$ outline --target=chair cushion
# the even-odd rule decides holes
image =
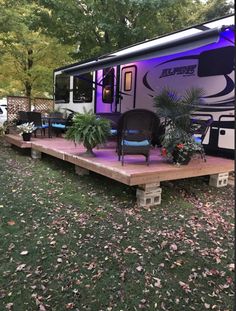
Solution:
[[[63,124],[56,123],[52,123],[52,125],[51,126],[55,128],[64,129],[65,129],[66,126]]]
[[[141,132],[139,130],[135,130],[129,129],[125,131],[127,132],[125,133],[130,134],[137,134]]]
[[[44,129],[48,128],[48,124],[42,124],[41,126],[37,126],[37,129]]]
[[[117,130],[116,129],[112,129],[111,128],[110,133],[112,136],[116,136],[117,134]]]
[[[202,142],[202,141],[201,137],[193,135],[192,137],[193,137],[195,142],[201,144]]]
[[[122,140],[121,144],[123,145],[130,146],[134,146],[136,147],[141,146],[146,146],[150,145],[150,144],[148,140],[138,141],[134,141]]]

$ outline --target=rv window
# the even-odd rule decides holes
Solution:
[[[218,75],[230,74],[233,71],[234,67],[234,47],[230,46],[226,47],[202,52],[199,57],[198,76],[200,77],[204,77]]]
[[[130,70],[129,72],[125,72],[124,83],[124,91],[131,91],[132,87],[132,73]]]
[[[114,92],[114,68],[107,68],[103,70],[103,75],[102,90],[102,94],[103,102],[106,103],[111,103],[113,102]]]
[[[70,77],[66,75],[60,74],[58,75],[56,75],[55,84],[55,101],[65,102],[69,102],[69,98],[70,82]]]
[[[92,98],[93,86],[92,82],[93,76],[92,78],[92,73],[87,73],[85,74],[84,74],[74,77],[73,88],[73,101],[76,102],[92,102]]]

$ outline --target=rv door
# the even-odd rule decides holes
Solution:
[[[126,66],[122,68],[121,73],[121,95],[120,108],[122,113],[129,110],[134,109],[136,105],[136,87],[137,71],[137,67],[134,65],[130,66]]]

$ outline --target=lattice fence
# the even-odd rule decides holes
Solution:
[[[30,111],[32,106],[35,110],[43,113],[48,111],[52,111],[54,108],[54,103],[53,99],[41,98],[35,98],[31,100],[31,103],[29,97],[17,96],[7,96],[7,118],[8,122],[15,121],[18,117],[18,111]]]
[[[30,109],[30,101],[28,97],[16,96],[7,96],[7,121],[10,122],[16,120],[18,117],[18,111],[29,111]]]
[[[33,107],[34,105],[34,110],[44,113],[49,111],[53,111],[54,109],[54,103],[53,99],[41,98],[34,98],[32,102]]]

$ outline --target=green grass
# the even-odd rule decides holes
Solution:
[[[42,160],[34,160],[30,158],[28,152],[10,148],[1,143],[0,148],[0,287],[0,310],[15,310],[19,311],[46,310],[60,311],[67,310],[115,311],[126,310],[169,310],[173,311],[206,310],[228,311],[233,309],[233,273],[232,269],[234,244],[233,233],[234,202],[233,186],[217,189],[209,187],[207,177],[162,183],[162,205],[149,210],[138,208],[135,203],[135,188],[126,186],[101,176],[92,173],[88,176],[79,177],[75,174],[73,165],[44,155]],[[27,251],[27,255],[21,255],[22,251]]]

